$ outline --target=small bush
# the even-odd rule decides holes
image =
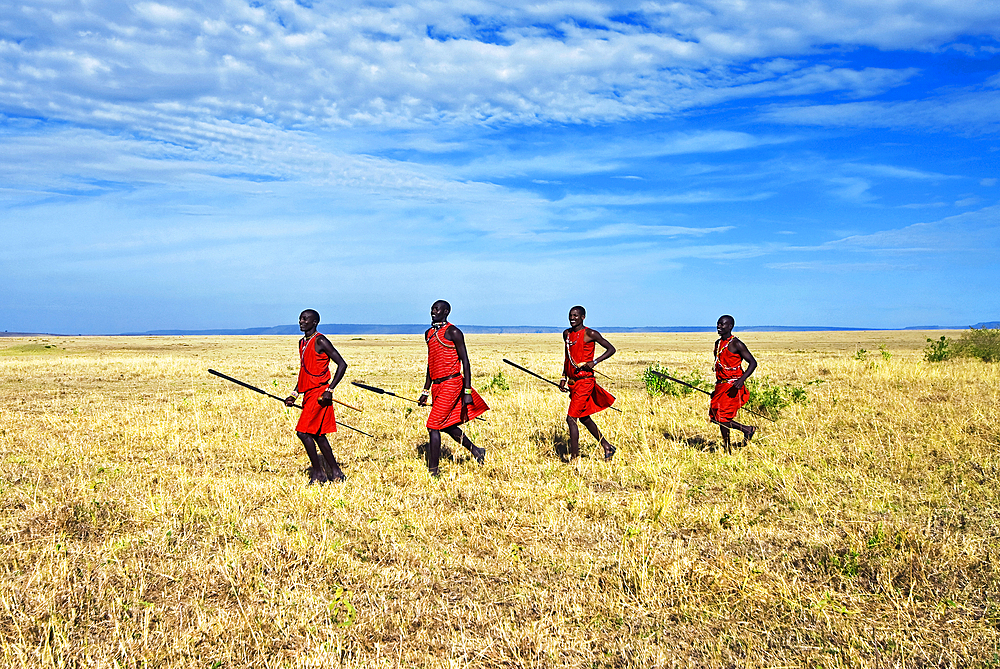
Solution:
[[[986,362],[1000,361],[1000,328],[984,328],[971,328],[963,333],[955,344],[955,354],[965,357],[974,357]]]
[[[747,407],[757,412],[776,417],[782,410],[793,404],[804,404],[808,402],[808,397],[805,387],[789,384],[781,385],[773,383],[767,376],[756,378],[752,377],[745,382],[749,393]]]
[[[891,361],[892,355],[891,353],[884,344],[880,344],[879,348],[879,352],[883,360],[883,361],[887,362]]]
[[[503,370],[496,372],[483,389],[485,391],[498,392],[505,392],[510,390],[509,384],[503,373]]]
[[[953,354],[953,350],[950,348],[951,342],[946,336],[942,335],[937,341],[927,337],[927,344],[924,348],[924,359],[928,362],[940,362],[949,359]]]
[[[859,348],[852,357],[856,360],[861,361],[868,361],[869,352],[863,348]]]
[[[695,391],[690,388],[660,376],[654,372],[664,373],[710,392],[714,389],[714,384],[704,379],[697,370],[685,376],[677,372],[670,372],[668,368],[661,366],[658,362],[648,366],[640,376],[650,396],[664,395],[669,396],[685,396]]]

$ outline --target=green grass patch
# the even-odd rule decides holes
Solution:
[[[641,373],[640,378],[644,384],[647,392],[650,396],[686,396],[693,392],[693,389],[684,385],[670,380],[656,373],[656,372],[667,374],[698,388],[711,392],[714,388],[714,384],[703,378],[697,370],[685,375],[678,372],[671,372],[668,368],[657,363],[652,363]]]
[[[12,356],[23,355],[49,355],[64,352],[64,349],[60,349],[56,344],[44,343],[27,343],[0,349],[0,355],[8,355]]]

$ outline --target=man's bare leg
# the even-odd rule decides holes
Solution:
[[[580,420],[592,435],[599,443],[602,447],[605,460],[611,460],[616,452],[616,448],[603,436],[596,424],[590,416],[587,416],[580,419]]]
[[[569,453],[571,462],[579,457],[579,429],[576,417],[567,416],[566,420],[568,425],[569,437]]]
[[[342,481],[346,478],[339,465],[333,453],[326,435],[316,435],[315,440],[326,462],[328,469],[328,479],[331,481]]]
[[[325,483],[328,479],[322,463],[317,452],[316,445],[313,435],[301,432],[296,432],[297,436],[303,444],[311,464],[311,470],[309,483]]]
[[[426,457],[428,469],[430,474],[435,477],[439,476],[439,464],[441,449],[441,439],[439,430],[428,430],[429,434],[429,444],[427,450]]]
[[[724,450],[728,453],[731,453],[730,429],[722,424],[719,424],[723,443]]]
[[[457,424],[443,430],[457,442],[468,450],[479,464],[483,464],[486,452],[484,448],[478,448],[464,433]]]
[[[730,433],[730,429],[734,429],[740,431],[743,435],[744,439],[741,445],[746,446],[755,434],[756,430],[756,426],[750,426],[741,424],[733,420],[725,422],[718,422],[726,451],[731,453]]]

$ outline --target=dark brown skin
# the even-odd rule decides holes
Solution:
[[[471,367],[462,331],[453,325],[443,335],[444,339],[455,344],[456,352],[462,366],[463,381],[464,389],[471,390],[472,386],[471,377]],[[445,322],[451,313],[444,302],[438,301],[432,305],[430,314],[432,322]],[[424,390],[429,392],[431,385],[429,366],[426,370]],[[471,395],[463,392],[462,402],[467,405],[474,403]],[[417,402],[422,406],[427,406],[427,395],[422,395]]]
[[[597,364],[609,358],[616,353],[615,347],[609,342],[596,330],[589,328],[585,328],[584,321],[585,316],[577,309],[571,309],[569,313],[569,320],[571,327],[563,331],[563,338],[565,343],[569,332],[578,332],[582,329],[585,329],[584,339],[585,343],[595,342],[605,349],[603,353],[592,361],[588,361],[578,364],[577,369],[581,370],[592,371]],[[560,386],[561,390],[568,392],[564,381],[561,381]]]
[[[318,403],[322,406],[330,406],[333,402],[331,389],[335,388],[346,374],[347,364],[329,340],[321,334],[313,340],[314,351],[326,354],[337,367],[330,383],[329,389],[320,396]],[[299,326],[304,336],[307,340],[316,333],[319,321],[312,312],[304,311],[299,318]],[[285,400],[285,404],[290,407],[294,405],[296,399],[296,395],[290,395]],[[299,391],[297,385],[295,391]]]
[[[427,461],[429,472],[434,476],[439,476],[439,463],[441,448],[441,432],[443,431],[471,452],[474,457],[481,465],[485,456],[485,448],[478,448],[464,433],[458,424],[441,430],[429,430],[429,443],[427,453]],[[471,368],[463,332],[453,325],[443,335],[444,339],[453,343],[461,364],[464,390],[471,390],[472,384]],[[450,314],[450,308],[446,302],[439,300],[432,305],[430,313],[432,323],[445,322]],[[428,365],[425,372],[424,391],[418,399],[419,406],[426,406],[432,382]],[[462,403],[470,406],[474,401],[471,394],[463,392]]]
[[[584,343],[596,342],[606,350],[592,361],[587,361],[580,363],[575,367],[579,370],[592,371],[597,364],[611,357],[616,351],[615,347],[602,336],[598,331],[584,327],[585,314],[578,309],[570,309],[568,317],[571,327],[563,331],[564,346],[570,332],[578,332],[582,329],[586,330],[584,337]],[[606,459],[610,459],[615,450],[614,446],[604,438],[596,424],[590,416],[578,418],[567,416],[566,420],[568,425],[570,453],[571,460],[579,457],[579,429],[577,421],[583,424],[594,438],[599,442],[604,450]],[[562,378],[559,385],[560,390],[568,393],[567,380]]]
[[[743,374],[735,381],[729,384],[728,394],[733,398],[737,395],[739,388],[743,387],[747,379],[757,369],[757,362],[744,343],[734,336],[727,346],[728,351],[737,354],[748,364]],[[751,439],[756,430],[756,426],[747,426],[734,421],[730,421],[726,423],[718,423],[726,450],[731,452],[730,435],[730,429],[736,429],[744,434],[744,446]],[[713,347],[713,355],[722,340],[730,337],[735,324],[733,318],[722,316],[717,323],[717,332],[719,336]],[[722,390],[722,384],[717,384],[715,393]]]
[[[342,481],[345,477],[338,464],[326,436],[297,432],[298,437],[305,447],[312,466],[313,473],[310,482]],[[339,384],[346,372],[347,364],[329,340],[321,334],[311,341],[316,352],[326,354],[337,367],[328,387],[317,400],[318,404],[325,407],[333,405],[332,390]],[[306,340],[315,335],[320,320],[313,312],[307,310],[300,313],[299,326]],[[294,405],[297,396],[291,395],[283,402],[290,407]],[[317,445],[322,455],[322,459],[317,452]]]
[[[747,363],[747,367],[741,377],[731,384],[731,388],[729,392],[730,396],[735,397],[739,389],[744,385],[747,378],[754,372],[757,367],[757,362],[744,343],[739,339],[734,337],[729,343],[727,348],[730,352],[738,354],[743,361]],[[717,323],[717,332],[720,338],[715,343],[713,350],[713,354],[721,341],[731,336],[735,323],[731,318],[721,317]]]

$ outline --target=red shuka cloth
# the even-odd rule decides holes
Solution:
[[[432,405],[426,424],[427,428],[433,430],[445,429],[474,419],[490,408],[476,391],[472,389],[473,404],[467,406],[462,403],[464,381],[461,371],[461,364],[453,342],[445,339],[444,334],[453,325],[446,323],[438,329],[430,328],[424,333],[428,349],[428,368],[432,381],[431,391]],[[453,375],[457,376],[438,383],[432,383],[436,379],[442,379]]]
[[[616,398],[596,383],[593,371],[578,370],[573,363],[577,365],[594,360],[595,341],[585,342],[586,327],[577,332],[568,331],[566,337],[566,352],[564,362],[564,374],[568,379],[568,385],[570,392],[570,403],[567,416],[577,418],[591,415],[612,406]]]
[[[336,432],[337,428],[333,406],[320,406],[318,401],[327,388],[331,377],[329,366],[329,356],[316,350],[315,346],[316,338],[324,336],[317,332],[307,340],[304,336],[299,342],[300,368],[296,389],[303,394],[302,401],[303,410],[296,426],[296,431],[314,435],[320,435]]]
[[[716,387],[711,396],[709,414],[710,419],[719,423],[726,423],[732,421],[741,407],[745,404],[749,397],[749,393],[745,386],[741,386],[734,397],[730,395],[731,383],[743,375],[742,359],[740,355],[732,352],[728,349],[729,344],[733,339],[732,335],[728,340],[716,342],[716,359],[715,363]]]

